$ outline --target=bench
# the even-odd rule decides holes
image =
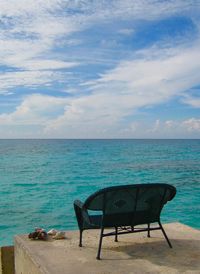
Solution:
[[[79,200],[74,200],[74,207],[78,225],[79,226],[80,234],[79,246],[82,247],[82,235],[84,230],[91,229],[101,229],[100,234],[99,245],[96,259],[100,259],[101,247],[103,238],[109,236],[114,236],[116,242],[118,239],[118,235],[140,232],[147,232],[147,236],[150,237],[150,231],[155,230],[161,230],[170,248],[173,248],[161,223],[160,218],[161,212],[165,204],[173,199],[176,193],[176,189],[174,186],[167,184],[137,184],[133,185],[124,185],[108,187],[100,190],[94,193],[87,198],[84,203]],[[114,228],[113,232],[104,233],[104,228]],[[151,227],[151,223],[158,223],[157,227]],[[147,227],[137,228],[138,225],[147,225]]]

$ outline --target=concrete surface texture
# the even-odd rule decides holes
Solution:
[[[96,255],[100,231],[96,230],[84,231],[83,238],[83,248],[78,247],[79,231],[66,231],[66,239],[62,240],[53,240],[51,239],[46,242],[28,239],[27,235],[15,236],[15,262],[16,274],[80,274],[112,274],[155,273],[166,273],[170,274],[177,273],[200,273],[200,231],[189,227],[179,223],[172,223],[164,225],[166,231],[173,246],[171,250],[160,231],[151,231],[151,238],[147,238],[146,232],[142,233],[128,234],[119,236],[119,242],[114,242],[114,237],[107,237],[103,239],[103,243],[101,257],[100,261],[96,260]]]

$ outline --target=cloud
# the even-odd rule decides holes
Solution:
[[[62,8],[63,2],[59,0],[45,1],[38,0],[30,1],[6,1],[0,0],[0,20],[1,24],[0,35],[0,64],[3,68],[3,71],[0,77],[5,80],[8,79],[8,83],[4,83],[1,87],[1,93],[5,93],[5,88],[9,93],[8,89],[18,85],[19,82],[23,82],[22,84],[27,87],[31,85],[41,85],[46,82],[52,82],[53,78],[55,81],[59,80],[59,73],[55,73],[52,79],[52,75],[51,70],[69,69],[70,68],[78,65],[77,61],[63,61],[60,56],[56,55],[54,51],[57,42],[65,36],[66,41],[68,35],[81,28],[76,20],[64,15],[60,14]],[[39,75],[37,84],[33,75]],[[44,73],[46,81],[41,81],[41,78],[44,78]],[[40,72],[47,69],[48,73]],[[20,80],[23,74],[24,81]],[[17,80],[17,75],[19,75],[19,80]],[[10,83],[12,78],[14,79],[10,85]],[[30,70],[35,72],[29,72]],[[31,84],[31,78],[33,79]]]
[[[195,131],[200,132],[200,119],[195,118],[192,118],[188,119],[182,122],[182,124],[187,130],[191,132]]]
[[[125,29],[121,29],[117,32],[120,34],[129,36],[133,34],[134,33],[134,29],[128,28],[123,28]]]
[[[192,49],[184,48],[180,48],[173,51],[170,49],[159,50],[155,48],[143,52],[139,59],[137,58],[131,61],[122,62],[114,69],[108,71],[100,76],[98,80],[91,81],[87,83],[86,88],[90,89],[91,93],[74,96],[63,99],[54,96],[50,102],[59,100],[59,106],[62,110],[49,118],[45,115],[45,122],[44,131],[46,135],[53,136],[55,134],[72,138],[76,136],[85,137],[109,136],[113,137],[118,136],[121,131],[124,135],[126,130],[129,126],[126,121],[127,117],[133,117],[130,119],[130,125],[137,121],[134,118],[134,114],[140,109],[151,107],[169,101],[175,97],[186,94],[191,88],[199,83],[200,57],[198,43]],[[158,118],[156,123],[149,130],[148,134],[159,131],[161,120]],[[164,126],[169,129],[173,127],[173,123],[168,120]],[[37,99],[44,102],[42,95]],[[41,78],[41,82],[45,80],[45,74]],[[19,107],[20,113],[23,105]],[[20,79],[19,74],[15,79]],[[35,74],[36,81],[39,77]],[[19,113],[14,112],[14,117]],[[29,98],[28,102],[32,100],[30,96]],[[43,114],[40,119],[43,121]],[[39,109],[36,109],[39,114]],[[31,107],[29,111],[31,114]]]
[[[87,83],[89,87],[93,92],[95,94],[103,94],[106,96],[111,96],[115,97],[117,102],[121,96],[120,105],[129,110],[140,107],[148,106],[164,102],[174,97],[190,90],[191,87],[199,84],[199,80],[198,71],[200,70],[200,66],[199,59],[200,61],[199,42],[191,48],[177,48],[174,52],[170,49],[166,50],[167,49],[160,50],[156,48],[152,48],[143,52],[143,56],[137,59],[137,57],[131,61],[122,62],[115,68],[101,75],[99,79],[95,81],[91,81]]]
[[[163,52],[156,49],[152,49],[144,53],[143,58],[121,63],[114,69],[102,74],[98,80],[88,82],[87,84],[92,93],[78,98],[71,99],[70,107],[59,117],[46,126],[48,130],[57,130],[75,125],[80,129],[79,133],[81,134],[83,127],[87,127],[87,131],[94,134],[95,130],[102,128],[105,133],[105,130],[116,132],[119,128],[123,128],[124,119],[129,116],[133,115],[138,109],[145,108],[166,102],[189,91],[191,88],[199,83],[200,57],[199,46],[195,45],[193,49],[180,49],[174,52]],[[154,132],[159,126],[159,119],[154,127]],[[165,124],[169,127],[171,125],[169,121]],[[154,50],[156,50],[157,57],[155,59],[155,54]]]
[[[145,135],[145,133],[148,138],[182,138],[180,139],[187,138],[199,138],[200,130],[200,119],[195,118],[193,117],[194,118],[190,118],[179,120],[181,119],[167,120],[157,120],[153,122],[147,123],[146,125],[144,121],[142,125],[138,126],[136,130],[139,131],[140,137]]]
[[[175,125],[176,127],[176,125],[173,120],[168,120],[166,121],[165,122],[165,126],[168,128],[173,128]]]
[[[26,0],[19,0],[21,1],[13,0],[8,1],[4,0],[1,0],[0,5],[0,15],[5,15],[5,14],[10,17],[16,16],[20,16],[24,15],[25,16],[29,16],[32,14],[38,13],[42,13],[47,11],[52,12],[56,9],[60,7],[59,6],[62,1],[58,0],[45,1],[41,0],[37,0],[31,1],[31,0],[27,2]]]
[[[155,121],[137,120],[135,118],[128,123],[122,120],[120,113],[116,110],[116,106],[111,107],[109,114],[107,109],[102,107],[101,96],[97,98],[100,100],[96,101],[97,97],[93,98],[90,97],[90,100],[94,100],[91,105],[85,104],[88,98],[67,98],[43,95],[39,94],[25,96],[21,103],[14,112],[1,114],[0,117],[0,128],[1,136],[9,138],[17,137],[36,138],[91,138],[176,138],[190,138],[198,135],[200,131],[200,119],[194,118],[190,118],[183,120],[162,120],[158,119]],[[4,129],[6,126],[6,132]]]
[[[54,50],[58,44],[64,43],[70,45],[75,39],[69,36],[75,33],[102,23],[108,22],[115,19],[119,19],[146,20],[153,20],[166,17],[173,14],[180,13],[190,14],[194,6],[194,1],[188,1],[183,5],[182,1],[171,1],[167,2],[146,0],[146,1],[137,0],[133,2],[129,0],[101,1],[75,1],[53,0],[49,1],[39,0],[21,1],[13,0],[8,1],[0,0],[0,18],[2,27],[0,33],[0,64],[17,69],[23,69],[27,70],[32,69],[38,70],[43,67],[50,70],[54,65],[54,69],[67,68],[71,67],[71,64],[77,64],[76,60],[72,61],[66,61],[63,65],[63,55],[56,56]],[[125,28],[120,31],[130,35],[130,28]],[[41,63],[41,67],[37,64]],[[74,60],[77,57],[73,56]]]
[[[155,125],[152,130],[152,132],[158,133],[162,136],[170,137],[177,136],[180,138],[184,138],[185,137],[190,136],[190,134],[198,134],[195,136],[199,136],[200,128],[200,119],[192,117],[184,120],[180,120],[176,119],[172,120],[160,121],[156,120],[154,125]]]
[[[9,72],[1,74],[0,75],[0,82],[1,88],[0,93],[6,93],[18,86],[25,86],[30,88],[35,87],[41,85],[46,86],[44,85],[48,85],[52,82],[59,79],[62,80],[63,77],[61,73],[57,72],[47,71],[19,71],[17,72]]]
[[[181,13],[187,15],[195,11],[200,8],[198,3],[194,0],[189,0],[183,4],[182,0],[171,1],[147,0],[113,0],[107,1],[103,0],[99,1],[88,1],[78,0],[76,1],[67,1],[65,6],[74,10],[89,17],[89,20],[113,20],[113,18],[124,19],[131,17],[137,20],[143,19],[148,20],[153,20],[179,14]]]
[[[200,108],[200,98],[191,96],[192,95],[186,94],[182,100],[182,102],[191,106],[192,107],[196,108]]]
[[[200,55],[199,49],[200,45],[199,34],[191,41],[182,43],[169,44],[167,40],[155,41],[152,47],[135,51],[131,49],[127,55],[123,51],[121,56],[112,55],[119,42],[105,37],[101,45],[95,40],[95,47],[90,31],[94,34],[97,26],[105,27],[110,26],[113,31],[113,22],[118,22],[115,33],[127,38],[137,30],[137,23],[163,19],[172,16],[190,16],[198,28],[200,24],[197,16],[200,6],[194,1],[168,1],[139,0],[91,1],[54,0],[48,1],[36,0],[24,1],[0,1],[0,19],[3,27],[0,32],[0,63],[4,69],[0,75],[1,94],[15,92],[22,86],[31,92],[30,87],[38,88],[35,94],[24,97],[16,110],[0,115],[0,125],[9,126],[20,125],[25,127],[29,125],[40,125],[40,136],[75,137],[131,137],[148,134],[162,134],[159,128],[165,128],[170,132],[176,123],[172,119],[162,123],[160,116],[145,129],[146,125],[135,118],[138,110],[142,111],[159,104],[163,104],[178,97],[180,102],[199,108],[200,103],[188,94],[192,88],[199,85]],[[62,82],[62,86],[68,97],[46,96],[39,93],[43,86],[50,85],[57,81]],[[194,120],[180,124],[182,129],[192,128],[192,124],[199,122]],[[77,84],[75,87],[67,75],[71,72]],[[119,23],[124,21],[132,23],[125,25]],[[84,53],[89,52],[88,56]]]
[[[1,114],[0,117],[0,125],[9,125],[11,126],[22,125],[25,127],[28,125],[36,125],[45,126],[48,121],[52,119],[55,115],[58,115],[62,113],[67,103],[67,100],[63,98],[57,98],[57,97],[38,94],[34,94],[32,95],[26,96],[21,103],[16,109],[14,112],[6,114]]]

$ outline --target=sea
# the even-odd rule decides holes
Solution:
[[[72,202],[76,199],[84,201],[89,195],[98,190],[109,186],[148,183],[166,183],[174,185],[177,189],[177,195],[171,202],[166,205],[162,213],[161,219],[163,223],[172,222],[181,222],[200,230],[200,140],[146,140],[140,139],[84,140],[67,140],[61,139],[39,140],[23,140],[0,140],[0,246],[12,245],[14,235],[32,232],[36,226],[48,230],[52,228],[62,230],[72,230],[77,229],[77,225]]]

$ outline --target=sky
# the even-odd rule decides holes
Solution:
[[[14,0],[0,0],[0,138],[145,138],[200,138],[200,0],[194,0]]]

